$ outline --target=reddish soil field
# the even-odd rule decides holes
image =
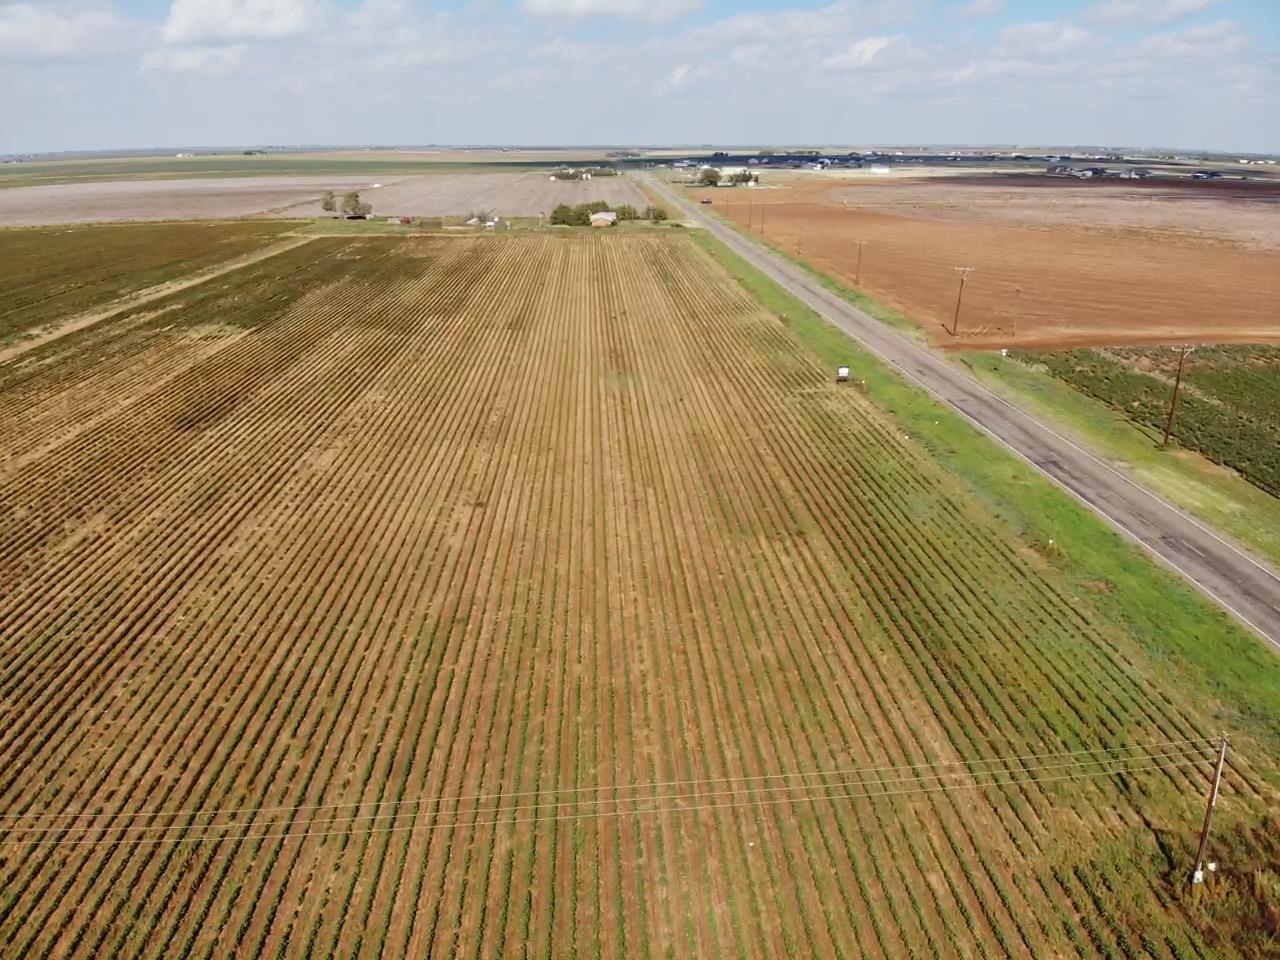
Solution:
[[[846,283],[854,285],[859,241],[864,243],[859,287],[923,325],[934,341],[946,346],[991,348],[1009,346],[1046,348],[1090,345],[1198,342],[1280,342],[1280,249],[1269,249],[1280,213],[1270,188],[1260,188],[1258,204],[1244,205],[1237,190],[1220,189],[1207,201],[1204,193],[1187,189],[1186,195],[1215,204],[1214,219],[1200,218],[1206,232],[1192,232],[1196,209],[1158,195],[1139,204],[1095,189],[1047,179],[1010,197],[1012,177],[996,185],[918,183],[878,185],[801,181],[773,189],[715,193],[715,210],[759,232],[762,220],[768,241]],[[1231,212],[1216,207],[1239,202],[1249,218],[1248,237],[1232,238]],[[958,329],[952,334],[961,266],[975,267],[966,284]],[[1058,208],[1048,202],[1055,196],[1069,202]]]

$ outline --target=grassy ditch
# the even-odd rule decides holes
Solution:
[[[1026,464],[918,388],[910,384],[703,230],[689,234],[769,311],[786,316],[792,333],[827,366],[849,363],[866,382],[870,396],[889,413],[961,483],[1006,522],[1108,620],[1126,629],[1148,655],[1153,668],[1199,690],[1216,702],[1216,716],[1227,730],[1244,730],[1280,745],[1280,658],[1221,609]]]

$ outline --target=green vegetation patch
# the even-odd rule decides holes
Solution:
[[[1187,355],[1181,392],[1173,433],[1180,444],[1241,473],[1248,480],[1274,496],[1280,496],[1280,348],[1260,346],[1217,346],[1200,348]],[[1082,349],[1071,351],[1015,354],[1023,362],[1043,365],[1051,374],[1141,424],[1160,431],[1166,422],[1180,350],[1168,348]]]
[[[642,211],[628,204],[612,207],[606,201],[592,201],[573,206],[562,204],[556,206],[550,215],[549,221],[551,225],[589,226],[592,214],[612,212],[616,214],[619,222],[625,222],[643,219],[655,223],[663,222],[668,218],[665,209],[659,206],[649,206]]]
[[[248,222],[117,224],[23,229],[0,231],[0,343],[44,325],[58,322],[127,295],[192,274],[247,253],[277,239],[295,224],[284,222]]]

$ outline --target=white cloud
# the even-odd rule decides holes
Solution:
[[[522,0],[521,5],[526,12],[537,16],[577,18],[608,16],[633,21],[654,24],[670,21],[694,12],[702,7],[702,0]]]
[[[1247,43],[1237,23],[1227,20],[1221,20],[1216,23],[1188,28],[1182,31],[1153,34],[1141,42],[1139,49],[1147,55],[1174,59],[1217,60],[1238,53]]]
[[[1202,12],[1218,4],[1222,0],[1103,0],[1086,10],[1085,15],[1091,19],[1108,24],[1127,26],[1146,24],[1160,26],[1166,25],[1193,14]]]
[[[1006,0],[972,0],[958,11],[963,16],[973,18],[989,16],[1002,12],[1006,4]]]
[[[97,9],[58,9],[26,3],[0,4],[0,59],[29,60],[70,59],[96,56],[110,51],[119,39],[123,26],[122,21],[110,11]]]
[[[1042,80],[1055,77],[1068,77],[1078,73],[1076,63],[1048,60],[990,58],[967,63],[946,76],[946,83],[959,84],[969,84],[982,81],[997,81],[1001,83],[1023,80]]]
[[[891,59],[899,59],[903,56],[912,54],[915,50],[903,34],[891,36],[875,36],[863,38],[851,44],[843,52],[824,58],[822,65],[831,69],[860,69],[882,64]]]
[[[216,46],[190,46],[162,48],[150,52],[143,59],[139,70],[144,73],[177,73],[220,74],[229,73],[241,65],[246,47],[242,44]]]
[[[1051,21],[1010,26],[1001,31],[997,54],[1002,57],[1017,58],[1057,57],[1080,48],[1089,38],[1089,34],[1075,25]]]
[[[318,25],[322,13],[317,0],[173,0],[162,34],[165,42],[186,44],[286,38],[307,33]]]
[[[531,54],[536,58],[576,66],[588,65],[593,66],[613,62],[621,53],[617,46],[609,43],[572,41],[561,38],[557,38],[531,50]]]
[[[758,42],[774,44],[784,41],[817,40],[837,40],[848,37],[856,31],[871,29],[882,25],[911,19],[915,16],[917,4],[912,0],[841,0],[828,6],[812,10],[800,9],[735,14],[689,31],[685,39],[694,44],[713,45],[744,42]]]
[[[681,63],[672,68],[660,88],[665,92],[675,92],[686,87],[691,83],[708,75],[709,71],[705,67]]]

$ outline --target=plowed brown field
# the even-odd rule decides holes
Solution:
[[[933,341],[945,346],[984,348],[1012,346],[1038,348],[1146,343],[1219,342],[1280,342],[1280,252],[1179,229],[1081,225],[1089,215],[1090,205],[1076,196],[1070,215],[1075,223],[1051,222],[1049,189],[1025,188],[1015,215],[1027,221],[1026,200],[1038,198],[1047,206],[1044,225],[1003,221],[979,205],[973,189],[951,188],[946,202],[930,197],[945,187],[928,184],[911,193],[905,188],[804,181],[763,190],[716,191],[714,209],[745,226],[750,218],[757,233],[762,219],[768,241],[845,283],[855,285],[858,243],[863,242],[860,288],[922,324]],[[957,332],[952,334],[961,266],[975,267],[967,280]],[[916,215],[886,211],[889,202],[922,207]],[[1089,194],[1100,205],[1107,202],[1101,190]],[[1151,205],[1179,203],[1173,199],[1152,198]],[[993,201],[1013,189],[1003,183]]]
[[[837,389],[790,333],[684,237],[527,234],[497,237],[323,239],[45,345],[0,370],[0,954],[15,957],[896,957],[1201,956],[1211,952],[1178,895],[1199,816],[1215,704],[1150,661],[1120,626],[1107,622],[858,392]],[[1232,763],[1218,825],[1224,836],[1255,823],[1274,796],[1255,774],[1257,755]]]

